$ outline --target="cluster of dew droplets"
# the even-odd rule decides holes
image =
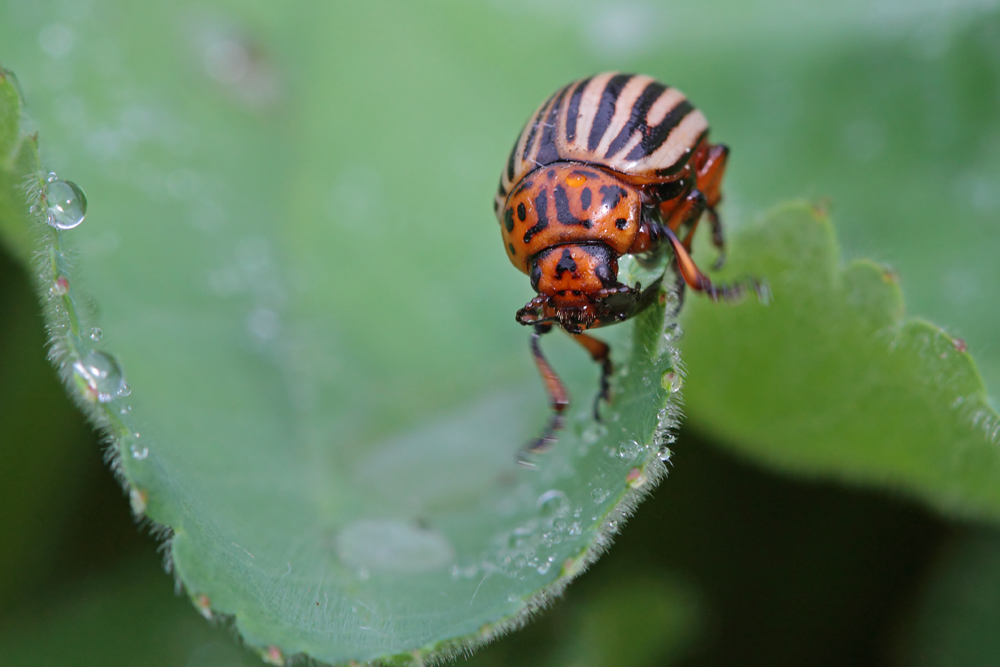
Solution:
[[[107,404],[118,399],[125,399],[132,393],[120,364],[114,356],[97,349],[86,349],[82,335],[71,347],[75,352],[72,367],[74,381],[83,396],[94,403]],[[68,230],[78,227],[83,221],[87,212],[87,198],[82,189],[71,181],[59,179],[52,171],[46,178],[35,204],[30,207],[30,213],[37,215],[41,214],[48,225],[59,230]],[[50,297],[61,299],[63,306],[56,306],[56,312],[65,314],[74,305],[69,297],[70,283],[65,274],[57,271],[49,291]],[[148,455],[149,449],[139,443],[140,434],[131,429],[125,427],[123,437],[127,440],[130,454],[135,460],[144,460]],[[93,327],[86,332],[86,338],[92,343],[97,343],[104,337],[101,328]],[[115,415],[119,420],[130,412],[130,406],[121,403]]]

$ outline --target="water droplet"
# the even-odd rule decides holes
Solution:
[[[141,461],[146,459],[148,457],[149,451],[147,447],[138,445],[137,443],[132,443],[129,447],[133,459]]]
[[[122,405],[119,411],[120,415],[125,415],[129,413],[131,409],[131,406],[127,405]]]
[[[47,223],[53,227],[64,230],[76,227],[84,220],[87,210],[87,199],[81,188],[71,181],[54,180],[48,183],[45,189],[44,200],[47,207]]]
[[[93,327],[89,332],[89,337],[91,341],[97,342],[101,340],[103,334],[101,328]]]
[[[642,378],[642,384],[645,386],[651,386],[652,382],[652,380],[649,375],[644,375]]]
[[[61,275],[56,278],[53,284],[50,291],[53,296],[63,296],[69,292],[69,282],[65,275]]]
[[[133,512],[136,516],[140,516],[144,514],[146,510],[148,502],[148,495],[146,491],[133,488],[129,491],[130,506]]]
[[[201,615],[208,621],[213,621],[213,614],[211,607],[210,598],[204,594],[200,594],[195,600],[196,607]]]
[[[122,369],[116,360],[108,354],[97,350],[91,350],[78,361],[73,366],[76,383],[85,396],[91,400],[104,403],[113,400],[118,394],[125,383]]]
[[[661,383],[663,388],[672,393],[679,391],[681,389],[683,382],[679,374],[674,371],[667,371],[662,377]]]
[[[31,205],[29,209],[29,213],[32,214],[36,214],[40,208],[36,205]]]
[[[672,450],[668,447],[664,447],[659,450],[658,454],[658,458],[664,463],[669,462],[672,456]]]
[[[58,178],[57,174],[54,172],[49,172],[49,173],[46,178],[46,183],[52,183],[59,179]]]
[[[578,536],[582,534],[582,525],[578,522],[573,522],[569,527],[568,531],[568,535],[573,536]]]
[[[336,537],[336,551],[341,561],[358,572],[364,571],[383,572],[398,574],[414,574],[442,569],[454,560],[454,549],[446,536],[439,531],[404,521],[389,519],[360,519],[345,526]]]
[[[132,392],[130,385],[126,382],[123,382],[116,395],[122,398],[130,396]]]
[[[536,569],[539,574],[545,574],[550,570],[551,566],[555,559],[555,555],[547,557],[546,561],[539,564]]]
[[[561,516],[568,513],[570,505],[567,495],[562,491],[556,489],[552,489],[541,494],[536,502],[536,507],[542,515],[548,517]]]
[[[581,437],[586,444],[594,444],[608,433],[607,427],[600,423],[591,423],[584,431]]]
[[[620,445],[618,452],[619,458],[627,460],[631,460],[637,457],[642,452],[643,448],[636,440],[630,440]]]
[[[594,503],[600,503],[604,501],[608,496],[608,492],[600,488],[595,488],[592,493],[591,496]]]
[[[630,488],[639,488],[646,484],[647,479],[643,471],[639,468],[634,468],[626,475],[626,481]]]

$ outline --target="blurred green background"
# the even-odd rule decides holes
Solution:
[[[350,82],[326,112],[340,152],[317,156],[340,165],[330,204],[356,220],[405,221],[407,210],[382,211],[381,196],[392,190],[427,206],[414,184],[442,181],[462,188],[455,243],[474,250],[498,281],[481,299],[469,286],[454,286],[472,259],[441,257],[441,302],[466,304],[465,316],[489,333],[465,347],[442,336],[423,358],[388,352],[379,372],[402,379],[404,396],[441,362],[461,380],[408,403],[385,397],[386,429],[424,410],[443,410],[485,378],[509,381],[531,376],[524,332],[508,322],[527,286],[505,263],[493,226],[490,198],[509,144],[533,106],[559,84],[604,68],[647,72],[683,89],[711,120],[714,138],[733,147],[724,212],[732,230],[780,201],[806,195],[831,207],[846,257],[870,257],[896,268],[910,311],[964,338],[994,397],[1000,384],[1000,6],[994,2],[735,2],[459,2],[272,5],[234,2],[133,5],[105,0],[0,3],[0,63],[18,73],[50,167],[79,178],[94,203],[114,199],[110,186],[98,198],[80,173],[107,171],[136,190],[161,177],[142,142],[166,141],[149,128],[163,120],[140,112],[159,87],[186,86],[223,99],[246,124],[277,122],[295,150],[323,151],[295,137],[324,127],[305,127],[284,101],[312,81],[340,77]],[[638,511],[609,553],[530,627],[500,640],[472,659],[477,664],[861,665],[865,664],[988,665],[1000,662],[1000,541],[989,527],[957,522],[885,493],[784,477],[722,453],[694,422],[680,434],[672,474]],[[10,242],[0,257],[0,617],[0,665],[253,665],[259,659],[235,646],[227,630],[208,626],[162,572],[156,541],[133,523],[126,498],[102,461],[101,441],[71,406],[45,357],[45,333],[30,280]],[[254,78],[232,80],[204,35],[232,37],[254,54]],[[356,228],[342,233],[360,253],[387,243],[385,229]],[[465,96],[477,96],[490,111],[477,118],[452,118],[447,111]],[[320,190],[307,174],[275,182],[307,197]],[[402,225],[390,232],[426,251],[436,244]],[[160,202],[190,186],[182,172],[173,172]],[[484,373],[467,363],[489,348],[496,366]],[[188,63],[182,72],[156,67],[163,52]],[[385,330],[373,332],[373,349],[392,339]],[[218,212],[202,210],[199,224],[211,225]],[[152,79],[136,81],[133,58]],[[244,159],[237,145],[222,166]],[[304,44],[328,46],[311,55]],[[364,191],[361,200],[337,194]],[[437,339],[433,328],[415,337]]]

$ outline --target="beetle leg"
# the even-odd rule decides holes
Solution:
[[[552,330],[552,324],[536,324],[531,335],[530,343],[533,356],[549,395],[551,402],[553,413],[548,424],[540,437],[534,440],[522,454],[521,460],[524,461],[523,455],[545,451],[557,441],[557,433],[563,426],[563,412],[569,404],[569,396],[562,382],[543,355],[539,344],[540,336]]]
[[[715,285],[700,271],[683,244],[669,227],[665,227],[664,231],[674,251],[676,269],[685,283],[696,291],[703,292],[713,300],[735,300],[742,296],[745,286],[741,283],[729,285]],[[751,279],[747,281],[757,290],[759,296],[761,296],[763,287],[755,280]]]
[[[722,198],[720,188],[727,164],[729,152],[728,146],[720,144],[706,146],[696,157],[696,166],[698,189],[704,193],[706,198],[706,207],[712,228],[712,238],[713,244],[720,253],[713,268],[721,268],[725,260],[725,245],[722,224],[717,212],[717,208]]]
[[[595,399],[593,408],[595,420],[601,422],[599,410],[600,400],[610,401],[610,377],[613,371],[613,365],[610,358],[610,348],[608,344],[584,333],[570,335],[588,351],[594,361],[600,364],[602,369],[600,384],[600,391]]]
[[[726,258],[725,243],[721,220],[715,208],[710,206],[707,210],[712,229],[712,241],[719,253],[713,265],[713,270],[718,270],[722,268],[725,263]]]
[[[540,295],[535,297],[516,312],[516,318],[517,322],[525,326],[536,325],[536,326],[545,321],[546,317],[543,307],[547,304],[548,298]]]

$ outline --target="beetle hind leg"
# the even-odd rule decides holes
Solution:
[[[613,372],[613,365],[610,358],[610,348],[607,343],[583,333],[570,334],[581,346],[585,348],[595,362],[601,365],[600,390],[594,401],[593,412],[596,421],[601,422],[599,407],[602,400],[610,402],[610,378]]]
[[[715,270],[721,268],[725,261],[725,242],[721,220],[717,212],[717,208],[722,199],[721,190],[721,184],[727,164],[729,152],[728,146],[720,144],[706,146],[696,157],[695,161],[698,189],[704,193],[706,201],[706,209],[712,229],[712,241],[719,253],[718,257],[714,265]]]

